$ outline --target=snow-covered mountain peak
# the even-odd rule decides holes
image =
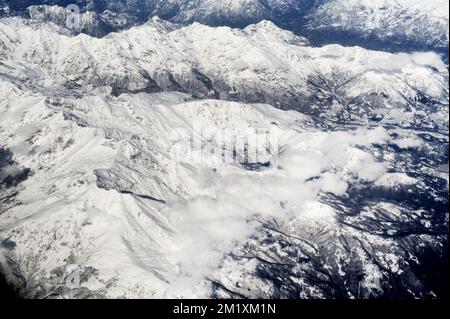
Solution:
[[[81,32],[101,37],[109,33],[146,23],[150,17],[157,16],[175,23],[186,24],[197,22],[212,26],[244,27],[264,20],[268,20],[299,35],[309,38],[311,42],[322,45],[333,43],[357,45],[372,49],[380,49],[392,51],[404,50],[408,51],[432,49],[448,55],[448,2],[439,0],[417,2],[409,0],[285,0],[228,0],[224,1],[206,0],[155,0],[139,2],[132,0],[95,3],[90,0],[77,0],[80,11],[78,27],[71,30],[75,33]],[[69,12],[65,9],[54,6],[36,5],[36,1],[24,0],[19,3],[11,3],[5,0],[0,0],[7,9],[0,10],[0,15],[24,15],[24,11],[34,19],[44,19],[65,26]],[[68,2],[55,0],[50,3],[66,7]]]
[[[292,32],[287,31],[282,29],[272,22],[268,20],[264,20],[259,23],[247,26],[244,31],[248,36],[259,38],[259,42],[264,39],[269,42],[276,42],[283,41],[290,44],[301,45],[307,45],[308,41],[306,38],[296,35]]]
[[[448,256],[448,67],[435,52],[392,53],[336,44],[310,46],[306,40],[267,21],[247,26],[248,22],[283,16],[307,1],[157,1],[166,18],[179,22],[201,21],[183,26],[157,18],[147,19],[146,13],[153,8],[155,1],[108,1],[96,13],[91,1],[85,1],[85,35],[57,26],[64,15],[56,8],[48,8],[49,20],[4,18],[0,19],[0,269],[22,296],[32,298],[164,298],[168,297],[279,298],[427,298],[447,295],[441,284]],[[355,2],[349,8],[362,14],[365,23],[385,10],[380,7],[373,10]],[[406,30],[403,24],[392,25],[391,18],[403,10],[389,7],[384,17],[393,33]],[[430,39],[441,39],[441,23],[431,29],[428,17],[420,21]],[[353,32],[358,25],[365,36],[368,26],[350,21],[348,30]],[[346,12],[323,11],[322,22],[338,12],[337,22]],[[95,38],[92,34],[94,22],[106,27]],[[139,19],[128,21],[132,9],[139,13]],[[111,32],[132,25],[127,31]],[[246,28],[231,28],[242,23]]]
[[[0,33],[4,62],[0,69],[10,76],[21,78],[32,77],[33,85],[93,88],[110,86],[116,94],[131,92],[179,91],[200,97],[270,103],[286,109],[299,109],[307,113],[331,117],[328,106],[316,104],[317,90],[330,90],[331,102],[336,98],[334,89],[326,85],[321,78],[342,82],[340,94],[350,97],[360,97],[362,101],[352,101],[356,111],[337,109],[333,116],[345,116],[341,113],[364,112],[366,116],[376,110],[393,104],[410,103],[423,94],[437,100],[445,100],[445,88],[446,67],[436,53],[393,54],[366,50],[362,48],[331,45],[317,48],[306,46],[304,41],[288,31],[283,31],[271,23],[264,23],[250,26],[243,30],[220,27],[214,28],[197,23],[189,26],[178,28],[159,20],[99,39],[84,35],[69,37],[52,30],[52,25],[45,25],[46,32],[41,32],[30,27],[27,20],[2,19]],[[358,116],[360,121],[367,118]],[[375,101],[367,102],[375,97]]]
[[[158,30],[158,32],[163,33],[167,33],[175,30],[181,27],[180,25],[164,20],[157,16],[153,16],[143,25],[145,26],[149,26],[154,28]]]
[[[326,37],[327,32],[333,36],[340,32],[349,32],[349,34],[360,34],[368,43],[371,39],[384,42],[395,41],[402,44],[405,49],[418,47],[441,48],[442,51],[447,51],[449,35],[448,27],[449,23],[449,6],[448,1],[443,0],[424,1],[420,2],[408,0],[398,0],[394,1],[380,0],[375,1],[367,0],[330,0],[323,3],[308,15],[308,27],[312,32],[325,31],[321,34]]]

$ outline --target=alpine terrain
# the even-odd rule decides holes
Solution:
[[[376,0],[172,0],[114,1],[0,0],[0,287],[21,298],[156,298],[433,299],[448,296],[448,261],[449,130],[448,1]]]

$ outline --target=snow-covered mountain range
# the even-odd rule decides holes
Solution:
[[[213,0],[146,0],[140,1],[128,0],[124,1],[80,0],[70,2],[58,0],[38,1],[31,0],[19,1],[1,0],[0,4],[3,8],[3,15],[25,15],[35,19],[43,19],[64,24],[69,12],[62,9],[70,3],[76,4],[82,12],[81,24],[74,32],[82,32],[97,36],[102,36],[114,30],[119,30],[142,23],[155,16],[178,23],[187,24],[198,22],[213,26],[221,26],[242,27],[265,20],[269,20],[282,27],[307,37],[317,44],[327,44],[334,43],[358,45],[373,49],[404,50],[431,49],[447,54],[449,34],[448,30],[449,20],[449,6],[447,0],[431,0],[419,4],[415,1],[407,0],[236,0],[217,1]]]
[[[345,38],[346,44],[361,45],[375,49],[379,46],[392,49],[401,49],[406,50],[427,48],[440,50],[447,54],[449,37],[448,29],[449,23],[449,2],[445,0],[440,0],[421,2],[406,0],[335,0],[326,1],[311,13],[307,19],[307,29],[311,31],[320,44]]]
[[[145,25],[99,39],[83,35],[74,37],[65,35],[55,25],[12,18],[1,21],[0,37],[3,60],[0,70],[10,79],[32,87],[65,89],[70,88],[91,91],[104,86],[111,86],[113,95],[124,93],[175,91],[183,92],[198,98],[211,98],[258,103],[268,103],[283,109],[293,109],[331,121],[359,122],[380,121],[393,108],[408,112],[409,125],[445,128],[448,122],[445,118],[428,116],[446,113],[447,87],[447,69],[439,56],[433,53],[394,54],[371,51],[356,47],[326,46],[320,48],[308,47],[305,39],[278,28],[273,23],[265,21],[242,30],[225,27],[213,28],[196,23],[186,27],[178,27],[154,17]]]
[[[239,29],[192,24],[174,24],[154,17],[142,25],[102,37],[74,33],[53,22],[12,17],[0,19],[0,270],[20,295],[30,298],[118,298],[216,297],[249,298],[431,298],[446,295],[445,278],[448,261],[448,66],[434,52],[392,53],[336,45],[312,47],[307,39],[265,21]],[[261,131],[274,133],[276,141],[264,138],[256,141],[265,151],[255,160],[249,160],[250,138],[238,148],[237,138]],[[218,132],[227,131],[237,139],[229,146]],[[265,5],[284,4],[288,13],[294,1],[268,1]],[[84,2],[86,10],[101,11],[97,1]],[[200,140],[200,148],[191,148],[195,139]],[[224,1],[219,8],[238,2]],[[257,2],[241,1],[249,6]],[[233,161],[222,161],[228,155]]]

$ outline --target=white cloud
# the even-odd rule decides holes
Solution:
[[[423,145],[423,141],[417,138],[409,137],[405,138],[398,139],[393,141],[394,144],[403,149],[412,148],[417,148]]]
[[[332,193],[336,195],[344,195],[346,192],[348,188],[348,184],[345,182],[338,176],[334,174],[329,173],[325,173],[320,180],[320,187],[322,191]]]
[[[250,172],[235,168],[217,172],[223,177],[216,179],[217,183],[205,190],[203,195],[174,204],[164,213],[176,231],[172,239],[177,249],[172,252],[172,261],[177,267],[177,277],[171,288],[185,291],[217,267],[224,255],[232,251],[237,242],[241,242],[256,230],[258,223],[266,217],[275,217],[279,219],[307,216],[324,217],[327,223],[332,216],[332,209],[310,210],[316,206],[318,192],[329,192],[339,195],[344,195],[348,188],[346,179],[350,180],[355,176],[361,179],[372,181],[380,177],[385,171],[385,165],[375,161],[372,155],[354,147],[357,145],[369,145],[375,143],[384,143],[389,139],[385,129],[379,128],[371,130],[358,130],[350,132],[332,132],[328,133],[318,132],[301,134],[294,139],[290,135],[292,147],[280,157],[280,168],[275,167],[262,172]],[[320,211],[327,211],[322,215]]]

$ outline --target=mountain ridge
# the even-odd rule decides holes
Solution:
[[[350,121],[352,117],[363,122],[374,116],[373,112],[391,105],[405,105],[426,111],[428,102],[438,106],[440,101],[445,102],[445,65],[435,53],[393,54],[366,50],[361,48],[332,45],[321,47],[311,47],[306,40],[276,26],[271,22],[262,22],[242,30],[225,27],[210,27],[196,23],[182,27],[154,18],[144,25],[99,39],[85,35],[69,36],[52,24],[45,23],[41,26],[22,19],[12,18],[1,21],[0,38],[4,62],[0,69],[6,74],[19,78],[30,77],[29,71],[35,67],[33,78],[26,81],[49,86],[91,88],[110,86],[115,94],[139,92],[179,91],[200,98],[215,98],[253,103],[269,103],[283,109],[296,109],[307,114],[335,120]],[[47,28],[47,35],[32,28]],[[445,128],[445,121],[436,125]],[[341,105],[331,112],[336,106],[335,102]]]
[[[443,5],[441,0],[434,0],[419,7],[413,2],[406,0],[387,1],[381,0],[375,2],[363,0],[346,1],[340,0],[272,0],[268,1],[254,0],[229,0],[220,2],[208,0],[199,0],[188,2],[180,0],[150,0],[142,2],[138,5],[133,1],[126,1],[121,3],[87,0],[75,2],[81,9],[81,25],[76,32],[82,32],[101,37],[111,32],[144,23],[152,16],[159,16],[164,19],[183,24],[199,22],[212,26],[244,27],[262,20],[269,20],[284,28],[307,37],[315,44],[324,44],[337,43],[363,46],[372,49],[379,49],[392,51],[435,50],[448,56],[448,6]],[[72,3],[65,1],[24,1],[16,4],[3,0],[3,15],[13,14],[24,14],[32,17],[63,23],[67,14],[58,9],[51,9],[46,5],[58,5],[65,6]],[[422,14],[421,8],[426,5],[429,10]]]
[[[437,52],[389,52],[332,44],[317,46],[313,42],[266,19],[242,28],[191,23],[175,23],[147,15],[155,1],[141,2],[147,11],[136,8],[137,1],[81,1],[83,33],[73,31],[64,24],[66,12],[57,7],[48,7],[34,19],[13,16],[0,18],[0,289],[8,285],[22,298],[135,298],[434,299],[448,296],[449,82],[448,65]],[[267,1],[256,2],[279,6],[288,13],[294,1]],[[219,12],[233,4],[255,4],[255,0],[228,1],[213,9]],[[104,22],[113,29],[102,34],[97,27]],[[26,9],[31,1],[15,1]],[[156,2],[176,5],[180,0]],[[125,10],[137,10],[130,19]],[[356,10],[365,13],[369,6]]]

